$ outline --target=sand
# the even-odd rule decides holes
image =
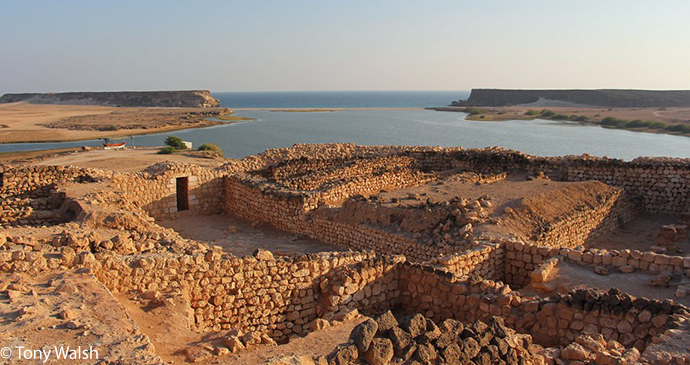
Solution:
[[[555,267],[545,284],[539,286],[538,290],[531,286],[518,290],[525,295],[532,295],[537,294],[543,296],[549,293],[542,290],[545,289],[564,294],[576,288],[593,288],[606,291],[612,288],[617,288],[624,292],[640,297],[663,300],[670,299],[677,303],[690,306],[690,297],[678,298],[674,295],[679,279],[674,280],[669,288],[661,287],[654,287],[649,284],[654,275],[642,272],[621,273],[611,269],[608,275],[599,275],[595,273],[592,267],[582,266],[568,262],[562,262]]]
[[[593,248],[613,250],[613,249],[620,250],[627,249],[643,251],[649,251],[655,244],[659,231],[663,225],[672,224],[677,224],[677,217],[672,216],[647,213],[642,213],[631,221],[627,222],[623,226],[603,235],[590,238],[586,244],[587,248]],[[673,255],[684,256],[690,256],[690,240],[683,241],[677,243],[677,245],[683,252],[672,253]]]
[[[222,338],[228,331],[198,333],[190,329],[188,325],[191,308],[183,301],[176,301],[156,307],[148,306],[146,302],[124,294],[119,294],[115,297],[126,309],[127,313],[139,327],[151,340],[159,356],[165,361],[172,364],[178,364],[189,363],[186,358],[185,350],[190,347],[207,346],[224,346]],[[236,354],[230,354],[223,357],[212,356],[208,359],[196,362],[202,364],[237,364],[254,365],[263,364],[269,359],[293,355],[308,356],[328,355],[338,344],[346,343],[353,328],[365,319],[361,317],[320,331],[310,333],[304,337],[295,336],[288,343],[277,346],[262,345]]]
[[[168,155],[161,155],[157,154],[158,148],[140,148],[132,149],[128,148],[121,150],[106,150],[100,149],[89,151],[76,151],[45,158],[38,161],[34,160],[27,164],[34,165],[70,165],[79,167],[96,168],[122,172],[140,171],[149,166],[158,162],[171,161],[183,162],[205,166],[218,166],[230,160],[223,158],[212,159],[201,157],[192,153],[180,153]]]
[[[98,106],[74,105],[34,104],[20,102],[0,104],[0,143],[39,142],[58,142],[96,139],[106,137],[136,135],[161,132],[219,124],[218,122],[201,122],[197,121],[182,122],[165,114],[195,110],[211,110],[200,108],[129,108]],[[125,127],[133,122],[135,126],[140,126],[143,119],[150,127],[129,129],[125,128],[115,131],[106,131],[88,130],[89,127],[104,128],[113,125]],[[56,124],[62,128],[49,128],[44,124]],[[76,118],[80,120],[64,122],[69,118]],[[164,114],[158,116],[154,116],[150,114]],[[80,130],[67,129],[75,127]],[[92,118],[82,118],[86,116],[92,116]]]
[[[535,117],[524,115],[529,110],[537,110],[548,109],[560,114],[568,115],[585,116],[592,120],[598,121],[606,117],[614,117],[629,120],[660,121],[670,125],[679,124],[686,124],[690,123],[690,108],[611,108],[568,106],[513,106],[511,107],[478,107],[486,112],[468,119],[468,120],[483,121],[496,121],[533,119]],[[466,107],[448,107],[443,109],[447,111],[462,111]]]
[[[298,236],[275,228],[269,225],[261,225],[252,227],[251,223],[234,217],[230,215],[219,215],[201,216],[190,214],[186,214],[174,220],[156,221],[161,226],[174,229],[183,237],[213,245],[222,247],[224,251],[239,256],[251,255],[258,248],[266,249],[277,255],[287,255],[307,253],[342,251],[342,248],[324,243],[307,237]]]

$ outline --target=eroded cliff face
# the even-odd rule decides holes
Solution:
[[[468,99],[453,102],[452,106],[502,106],[526,104],[533,103],[543,99],[567,102],[587,106],[610,107],[675,107],[690,106],[690,91],[685,90],[669,91],[641,90],[526,90],[486,89],[473,89]]]
[[[220,106],[220,102],[212,97],[209,90],[190,90],[188,91],[158,91],[136,92],[78,92],[56,93],[28,93],[6,94],[0,97],[0,103],[20,102],[21,101],[39,104],[56,104],[89,105],[119,106],[128,107],[216,107]]]

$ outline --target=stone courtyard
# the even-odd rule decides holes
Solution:
[[[588,156],[540,157],[509,150],[338,144],[306,144],[270,150],[216,167],[165,161],[131,173],[71,166],[3,165],[0,176],[0,266],[2,273],[0,333],[4,342],[37,348],[58,340],[75,347],[94,345],[105,363],[302,364],[690,364],[690,263],[687,225],[690,221],[690,160],[666,158],[639,158],[629,162]]]

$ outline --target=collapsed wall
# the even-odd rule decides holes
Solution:
[[[83,194],[82,198],[66,195],[81,211],[74,224],[92,228],[126,229],[132,235],[104,240],[63,236],[39,246],[0,235],[0,270],[35,272],[86,267],[113,292],[173,291],[188,298],[195,331],[237,330],[264,333],[280,342],[313,330],[316,319],[339,319],[356,309],[371,316],[392,308],[422,314],[439,322],[452,317],[466,323],[498,316],[518,332],[531,334],[543,346],[567,345],[583,333],[595,333],[641,351],[664,338],[681,319],[688,317],[687,308],[669,302],[644,299],[617,292],[576,291],[548,298],[524,297],[509,288],[523,286],[552,259],[569,260],[583,265],[628,266],[650,273],[669,271],[690,277],[690,262],[684,258],[630,250],[608,251],[576,248],[591,235],[611,229],[637,211],[628,198],[639,197],[645,211],[675,211],[687,206],[687,166],[678,161],[652,160],[639,162],[655,168],[643,172],[645,183],[633,179],[632,188],[612,189],[589,208],[564,217],[529,244],[507,240],[475,240],[471,246],[443,246],[424,244],[400,232],[392,232],[367,222],[335,220],[327,213],[335,208],[325,205],[345,198],[357,201],[357,193],[416,185],[438,177],[443,170],[470,171],[493,176],[512,171],[542,172],[556,179],[557,175],[567,180],[572,161],[534,158],[514,153],[414,148],[315,146],[273,151],[215,169],[171,163],[157,165],[141,173],[117,174],[74,169],[46,169],[46,179],[30,170],[4,170],[3,192],[31,192],[39,187],[104,178],[98,186],[116,191]],[[159,231],[152,218],[172,218],[179,215],[177,179],[186,179],[188,210],[194,214],[231,213],[250,220],[266,222],[286,231],[306,234],[322,241],[367,252],[329,253],[278,258],[262,250],[253,256],[240,258],[180,238],[175,232]],[[301,159],[307,154],[336,156],[339,150],[355,159],[348,172],[337,171],[337,164],[326,163],[327,177],[310,176],[309,171],[322,163],[307,159],[295,163],[295,176],[288,162],[268,174],[266,168],[286,159]],[[608,173],[618,176],[634,176],[614,160]],[[402,164],[390,174],[377,156],[400,156],[381,160]],[[664,189],[662,194],[640,192],[644,183]],[[593,165],[601,170],[606,161],[598,160]]]
[[[0,227],[19,226],[38,226],[59,224],[73,219],[76,212],[70,211],[65,205],[66,201],[64,193],[58,191],[58,185],[69,182],[80,183],[90,183],[111,176],[107,172],[91,169],[57,166],[41,166],[21,167],[9,166],[1,166],[0,181]]]
[[[593,290],[575,290],[563,295],[553,295],[549,298],[525,297],[513,291],[501,281],[487,280],[473,272],[468,276],[459,276],[440,268],[406,262],[404,258],[384,257],[359,253],[305,255],[291,258],[275,258],[265,251],[243,259],[223,255],[215,249],[199,255],[148,254],[132,256],[121,256],[104,253],[96,255],[84,251],[75,257],[62,252],[59,256],[40,252],[0,251],[0,267],[5,271],[35,272],[43,270],[86,267],[113,292],[181,291],[189,296],[197,331],[215,331],[231,329],[264,333],[279,341],[286,341],[292,334],[303,335],[315,328],[310,323],[320,318],[337,319],[356,309],[366,314],[375,315],[389,309],[398,309],[408,313],[420,313],[438,323],[450,318],[469,323],[479,320],[488,321],[495,316],[503,318],[507,326],[521,333],[529,334],[542,346],[566,346],[583,334],[600,334],[607,340],[614,340],[629,348],[633,347],[643,351],[688,317],[687,308],[670,302],[636,298],[615,290],[604,293]],[[490,260],[485,268],[488,274],[500,272],[499,260]]]
[[[323,205],[347,203],[359,194],[370,194],[381,190],[417,186],[440,178],[439,173],[470,171],[488,178],[508,173],[542,174],[556,181],[598,180],[615,187],[597,198],[595,204],[548,223],[536,226],[528,238],[546,245],[573,247],[584,243],[593,236],[610,231],[636,216],[640,210],[656,213],[679,213],[688,209],[690,169],[686,160],[674,159],[639,159],[632,162],[584,157],[550,158],[535,157],[516,152],[497,149],[473,150],[412,147],[400,148],[385,146],[356,146],[346,145],[300,145],[291,150],[271,150],[250,160],[254,170],[229,172],[224,183],[224,211],[246,219],[264,222],[286,231],[305,235],[332,244],[355,249],[373,249],[380,253],[406,255],[410,260],[423,262],[432,258],[456,253],[471,248],[472,244],[421,243],[410,235],[381,228],[375,224],[344,221],[334,218]]]
[[[681,256],[674,256],[652,252],[644,252],[637,250],[609,250],[592,248],[584,249],[577,249],[555,246],[543,246],[513,242],[506,242],[504,246],[505,252],[505,274],[504,281],[516,287],[521,287],[529,283],[532,279],[532,273],[549,260],[556,258],[572,262],[579,265],[592,268],[599,267],[618,269],[625,267],[629,267],[633,270],[651,274],[656,274],[667,272],[677,275],[681,275],[690,278],[690,258]]]
[[[605,339],[618,341],[627,347],[635,347],[641,352],[662,334],[687,318],[689,309],[671,302],[637,298],[614,289],[608,292],[600,292],[590,289],[576,289],[564,295],[556,294],[547,298],[525,297],[511,291],[510,287],[499,281],[486,280],[474,275],[460,277],[440,269],[431,269],[421,265],[402,264],[399,280],[401,292],[400,303],[407,313],[422,313],[438,322],[450,317],[467,324],[479,320],[488,320],[493,316],[503,317],[507,325],[519,332],[531,334],[535,341],[545,346],[567,345],[583,333],[603,335]]]

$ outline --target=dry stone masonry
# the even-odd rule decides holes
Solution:
[[[682,341],[688,333],[689,309],[671,300],[635,297],[617,290],[576,289],[548,296],[527,295],[515,290],[548,280],[552,271],[564,262],[601,273],[612,271],[653,274],[663,286],[678,278],[690,279],[690,262],[675,245],[687,237],[686,218],[690,208],[690,160],[642,157],[630,162],[584,156],[543,158],[497,148],[474,150],[455,148],[331,144],[275,149],[215,168],[170,162],[157,164],[137,173],[118,173],[71,167],[35,167],[3,166],[0,183],[0,270],[7,273],[88,272],[113,293],[135,295],[159,306],[163,298],[178,298],[189,310],[189,328],[200,333],[222,333],[222,349],[189,348],[186,353],[191,361],[289,341],[361,313],[371,317],[355,328],[348,342],[315,362],[324,364],[387,364],[397,361],[413,364],[594,364],[690,364],[689,346]],[[226,213],[351,250],[279,257],[259,248],[252,256],[238,257],[211,246],[190,240],[157,225],[156,219],[174,219],[186,214],[213,214]],[[402,198],[383,198],[384,193],[460,183],[480,187],[520,180],[554,183],[555,189],[515,203],[487,195],[470,198],[456,195],[439,202],[413,192]],[[587,248],[590,237],[611,232],[640,213],[677,215],[678,225],[664,227],[649,251]],[[585,202],[564,208],[550,203],[555,193],[572,191],[592,189]],[[542,209],[553,214],[550,222],[537,212]],[[570,189],[570,183],[597,180]]]

